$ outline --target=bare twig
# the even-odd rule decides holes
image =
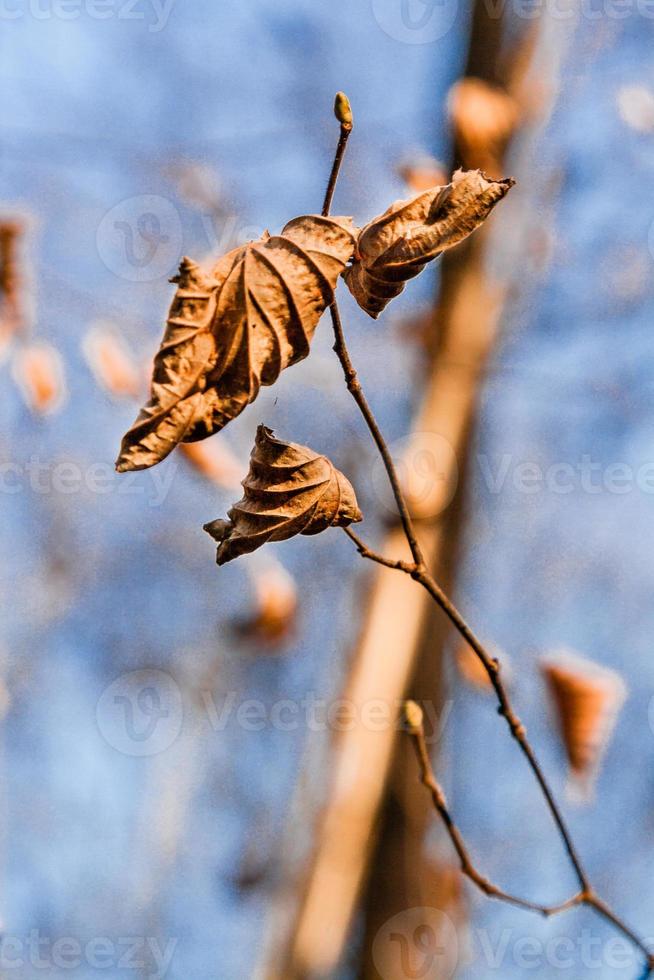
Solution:
[[[340,135],[325,195],[322,211],[322,216],[328,216],[330,209],[335,189],[348,138],[352,129],[352,115],[349,101],[344,93],[338,92],[335,99],[334,110],[336,116],[340,123]]]
[[[415,568],[415,564],[406,562],[400,560],[388,559],[381,555],[369,549],[353,531],[349,526],[342,528],[348,537],[354,542],[360,555],[387,567],[403,571],[412,575]]]
[[[461,834],[450,814],[444,793],[434,774],[429,755],[424,731],[422,710],[416,702],[408,701],[404,705],[405,722],[413,743],[418,761],[421,781],[430,792],[434,806],[442,819],[460,860],[462,872],[488,896],[527,909],[540,912],[547,917],[581,905],[593,908],[633,942],[647,957],[647,973],[648,977],[654,967],[654,957],[638,936],[597,896],[589,885],[559,905],[543,906],[520,899],[496,887],[479,873],[473,865]]]
[[[546,906],[518,898],[497,887],[476,870],[462,836],[450,813],[444,791],[436,779],[430,760],[424,731],[422,710],[416,702],[410,701],[405,703],[405,721],[414,746],[420,770],[421,782],[430,792],[434,806],[442,820],[459,858],[462,872],[485,894],[489,897],[498,899],[522,908],[538,912],[546,916],[551,916],[583,903],[586,897],[585,891],[580,891],[558,905]]]
[[[348,528],[344,529],[363,557],[408,574],[422,585],[474,651],[485,669],[498,700],[498,713],[505,718],[511,734],[520,747],[539,785],[577,878],[580,889],[575,896],[558,906],[542,906],[515,898],[493,885],[477,872],[471,861],[460,833],[450,817],[445,798],[433,774],[421,725],[418,732],[411,730],[421,769],[421,779],[430,791],[434,805],[443,820],[460,859],[463,872],[489,896],[545,914],[553,914],[582,904],[591,907],[632,941],[647,958],[648,972],[654,969],[654,957],[645,944],[594,892],[553,794],[526,734],[526,729],[514,711],[500,676],[500,661],[490,655],[459,611],[428,571],[402,490],[398,474],[388,446],[364,394],[348,350],[338,306],[335,300],[330,309],[335,340],[334,349],[342,368],[346,384],[360,411],[382,458],[395,500],[404,533],[413,558],[412,563],[388,559],[372,551]],[[329,211],[352,122],[345,126],[339,114],[337,97],[336,114],[341,122],[341,131],[322,212],[326,216]]]
[[[348,389],[358,406],[381,456],[393,493],[404,532],[417,568],[424,569],[425,565],[423,555],[417,540],[407,505],[402,492],[397,472],[390,452],[373,413],[366,399],[351,360],[346,343],[337,303],[335,300],[330,309],[335,339],[334,350],[341,364]]]

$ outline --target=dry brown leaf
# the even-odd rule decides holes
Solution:
[[[221,429],[257,397],[260,385],[273,385],[282,370],[306,357],[319,318],[333,299],[336,280],[353,254],[356,233],[350,218],[309,215],[292,219],[278,236],[268,236],[227,253],[208,274],[187,258],[182,261],[164,339],[155,360],[150,400],[124,438],[116,466],[119,471],[147,468],[165,458],[178,443],[200,440]]]
[[[499,200],[503,198],[514,183],[513,179],[490,180],[481,171],[456,171],[450,184],[432,188],[410,199],[396,202],[383,214],[368,224],[360,231],[357,243],[357,259],[343,275],[347,285],[361,307],[375,319],[392,298],[400,294],[406,281],[418,275],[428,262],[464,239],[483,223]]]
[[[243,482],[245,496],[228,511],[228,521],[218,520],[205,525],[204,529],[218,542],[217,563],[221,565],[243,554],[250,553],[269,541],[283,541],[298,534],[313,535],[333,526],[346,526],[362,519],[351,484],[333,465],[329,459],[306,447],[276,439],[266,426],[259,425],[250,461],[250,470]]]

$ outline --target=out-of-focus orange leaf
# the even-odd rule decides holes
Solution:
[[[216,485],[233,491],[239,487],[245,466],[235,455],[219,435],[206,442],[190,443],[180,443],[180,449],[183,455],[198,473]]]
[[[654,92],[649,88],[643,85],[628,85],[620,88],[617,97],[618,108],[622,120],[631,128],[638,132],[645,134],[654,134]]]
[[[405,182],[410,190],[416,193],[420,193],[438,185],[444,185],[447,181],[447,173],[442,162],[431,156],[425,155],[404,161],[398,169],[399,175]]]
[[[451,89],[448,98],[448,108],[457,150],[465,168],[479,168],[494,177],[499,176],[503,157],[507,144],[518,124],[520,117],[520,110],[514,99],[502,90],[474,77],[460,79]]]
[[[265,561],[256,564],[250,569],[255,593],[255,608],[252,614],[240,624],[240,632],[249,639],[272,645],[278,644],[289,636],[295,623],[298,606],[298,588],[292,576],[277,560],[267,557]]]
[[[27,308],[28,304],[27,289],[21,256],[21,242],[26,230],[26,223],[19,218],[0,219],[0,348],[4,348],[17,334],[25,334],[29,317]]]
[[[23,347],[14,357],[12,373],[26,404],[35,414],[46,415],[53,414],[61,408],[66,398],[65,376],[63,361],[58,351],[50,345],[40,342]]]
[[[492,693],[493,689],[488,674],[479,658],[467,642],[462,641],[457,648],[455,657],[458,670],[463,679],[470,685],[484,692]],[[498,658],[501,666],[502,678],[504,682],[508,681],[511,675],[510,664],[506,654],[499,651],[493,651]]]
[[[556,710],[561,735],[570,767],[573,788],[579,796],[588,797],[605,751],[610,741],[619,713],[627,694],[625,682],[617,672],[571,652],[563,651],[547,659],[540,665]]]
[[[209,214],[216,212],[220,208],[222,196],[221,183],[217,172],[207,165],[196,161],[180,161],[167,168],[167,176],[174,182],[177,192],[182,200],[190,206]]]
[[[110,323],[96,323],[87,332],[82,341],[82,351],[98,385],[116,398],[137,398],[141,388],[138,364],[121,335]]]

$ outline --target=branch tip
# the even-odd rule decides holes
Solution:
[[[423,729],[423,712],[421,707],[414,700],[409,700],[404,703],[403,707],[405,724],[410,733],[415,734],[421,733]]]
[[[338,91],[335,97],[334,108],[334,115],[344,129],[351,130],[353,125],[353,117],[350,103],[348,98],[343,91]]]

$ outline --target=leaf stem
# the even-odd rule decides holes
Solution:
[[[498,713],[505,718],[511,734],[519,745],[538,783],[580,885],[577,894],[559,906],[538,906],[502,892],[476,871],[460,834],[449,814],[445,797],[433,773],[422,729],[411,732],[418,756],[422,781],[431,793],[433,805],[443,820],[461,862],[462,871],[490,896],[547,914],[552,914],[581,904],[591,907],[633,942],[647,958],[648,974],[654,969],[654,957],[645,944],[594,892],[558,805],[526,734],[526,729],[514,711],[500,676],[500,662],[489,653],[456,607],[428,571],[390,451],[381,430],[364,394],[349,353],[337,303],[335,299],[330,308],[335,342],[333,348],[340,362],[347,387],[361,413],[383,461],[396,503],[403,530],[413,558],[413,563],[390,560],[372,551],[348,528],[344,529],[363,557],[408,574],[422,585],[476,654],[485,669],[498,700]],[[322,211],[323,216],[328,216],[351,127],[342,125]]]

